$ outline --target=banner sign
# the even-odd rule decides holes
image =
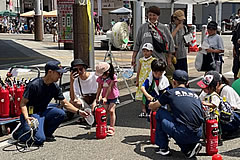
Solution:
[[[57,1],[58,19],[58,42],[60,42],[64,43],[64,42],[68,43],[69,42],[73,42],[73,5],[75,1],[76,0],[59,0]]]

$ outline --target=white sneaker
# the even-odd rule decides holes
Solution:
[[[171,154],[170,149],[169,151],[169,147],[168,149],[164,149],[156,148],[155,151],[155,153],[159,154],[163,156],[170,156]]]

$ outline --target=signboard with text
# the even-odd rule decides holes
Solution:
[[[61,42],[73,42],[73,5],[75,1],[76,0],[59,0],[57,1],[58,17],[58,41]]]

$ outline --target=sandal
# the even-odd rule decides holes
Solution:
[[[143,112],[142,112],[137,116],[140,118],[146,118],[147,117],[147,113]]]
[[[115,134],[115,130],[114,127],[109,127],[109,128],[107,132],[108,137],[109,136],[113,136]]]

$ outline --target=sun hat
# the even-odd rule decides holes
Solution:
[[[173,17],[175,17],[179,20],[185,20],[186,19],[183,11],[181,10],[176,10],[173,15]]]
[[[86,67],[87,68],[89,67],[84,63],[82,59],[74,59],[71,63],[71,67],[77,66],[78,65],[82,65]]]
[[[84,111],[89,113],[89,114],[85,119],[88,124],[91,125],[94,123],[94,117],[90,108],[85,108]]]
[[[218,24],[214,21],[210,21],[207,26],[207,30],[208,29],[218,30],[217,29]]]
[[[96,70],[95,74],[98,76],[102,76],[105,72],[109,70],[110,66],[107,62],[98,62],[100,63],[96,66]]]

